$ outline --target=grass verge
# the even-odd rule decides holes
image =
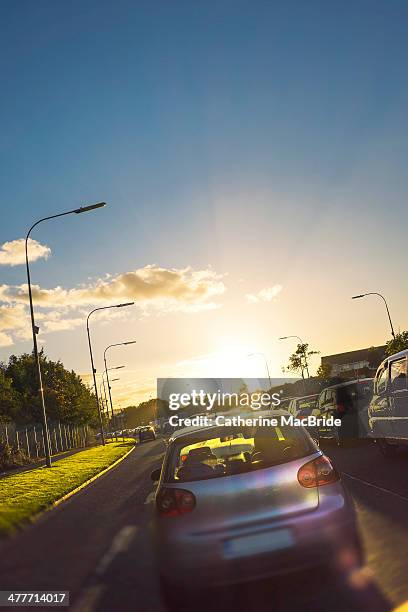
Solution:
[[[82,484],[108,467],[131,449],[135,442],[125,441],[95,447],[79,452],[74,455],[60,460],[54,464],[52,468],[41,467],[17,474],[3,477],[0,481],[0,534],[5,534],[13,531],[23,522],[28,520],[51,505],[59,499]]]

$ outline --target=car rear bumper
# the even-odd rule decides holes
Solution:
[[[336,510],[324,511],[320,509],[300,516],[293,516],[284,520],[276,521],[272,525],[237,531],[225,531],[198,535],[186,534],[183,538],[177,531],[177,537],[173,537],[170,530],[160,529],[160,523],[164,521],[179,520],[171,518],[158,519],[156,533],[157,558],[160,573],[169,585],[202,588],[206,586],[222,586],[276,576],[299,571],[303,569],[330,563],[340,569],[346,569],[345,565],[358,562],[356,555],[359,540],[356,529],[353,509],[346,500]],[[257,549],[252,546],[245,547],[247,542],[253,543],[251,537],[258,534],[255,540],[263,543]],[[282,532],[290,532],[290,539],[285,536]],[[268,541],[271,545],[268,550]]]

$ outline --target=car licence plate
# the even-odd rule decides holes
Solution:
[[[294,541],[292,533],[289,529],[280,529],[242,537],[224,541],[223,552],[224,558],[228,559],[232,559],[275,551],[287,548],[293,545]]]

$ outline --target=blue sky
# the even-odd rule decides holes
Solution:
[[[195,357],[193,345],[205,355],[213,353],[207,337],[231,321],[230,336],[256,319],[264,326],[241,340],[256,343],[249,348],[270,352],[279,330],[304,335],[325,353],[386,341],[382,310],[374,303],[348,304],[349,293],[382,289],[392,301],[397,326],[407,328],[405,276],[408,177],[407,172],[408,86],[406,76],[408,5],[404,2],[292,2],[252,1],[166,2],[88,1],[60,3],[46,1],[1,3],[0,191],[3,210],[0,243],[21,238],[33,219],[87,203],[105,199],[110,207],[85,216],[69,218],[38,227],[33,237],[52,248],[51,258],[33,263],[33,277],[43,287],[73,288],[109,274],[116,275],[154,264],[163,268],[204,270],[209,266],[222,277],[226,288],[219,308],[199,314],[160,314],[142,324],[137,316],[132,323],[136,334],[145,334],[148,368]],[[50,354],[85,372],[87,364],[79,328],[67,341],[67,332],[50,333],[45,339]],[[277,284],[284,288],[275,302],[260,304],[255,318],[243,296]],[[0,266],[0,282],[9,286],[25,283],[23,266]],[[27,341],[0,349],[0,357],[29,348]],[[158,350],[158,339],[168,328],[176,329],[167,346]],[[284,359],[290,347],[278,350],[277,364]],[[112,337],[130,322],[109,331]],[[223,344],[242,342],[228,336]],[[392,248],[392,267],[386,259]],[[328,325],[321,331],[322,316]]]

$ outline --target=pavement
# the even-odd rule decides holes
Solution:
[[[161,602],[149,531],[149,520],[152,510],[153,486],[149,473],[161,464],[165,444],[160,440],[136,446],[134,452],[115,468],[53,510],[44,514],[39,521],[0,543],[0,588],[4,590],[69,590],[71,600],[70,610],[77,612],[164,612],[165,608]],[[324,569],[281,580],[278,586],[267,581],[211,594],[204,591],[192,609],[233,611],[294,610],[321,612],[353,611],[386,612],[408,601],[408,452],[403,452],[394,460],[384,459],[374,445],[339,448],[329,444],[324,450],[334,461],[355,501],[360,529],[366,553],[367,565],[356,585],[337,583],[326,575]]]

